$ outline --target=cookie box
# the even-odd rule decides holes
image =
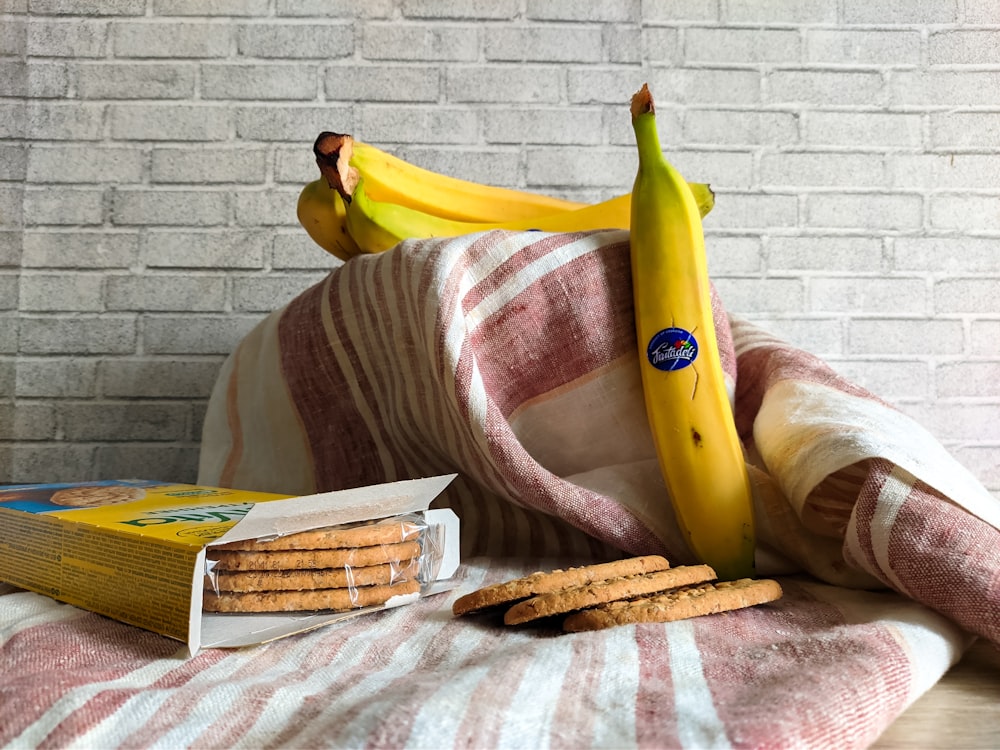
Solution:
[[[317,628],[348,617],[404,604],[455,587],[450,580],[459,566],[459,520],[450,509],[429,509],[430,504],[454,478],[454,474],[302,496],[295,496],[140,480],[117,480],[72,484],[0,486],[0,580],[184,642],[192,654],[206,647],[242,647]],[[398,525],[419,540],[419,555],[394,564],[393,582],[407,580],[408,586],[385,586],[388,593],[370,605],[353,594],[371,591],[361,573],[366,561],[339,565],[353,602],[339,611],[315,607],[315,593],[294,611],[262,611],[260,606],[221,606],[219,600],[232,601],[233,595],[219,589],[221,579],[243,581],[236,589],[247,589],[246,582],[225,568],[230,558],[271,556],[289,558],[290,553],[243,553],[239,550],[282,547],[282,540],[326,538],[347,528],[365,534],[372,525]],[[419,577],[403,578],[400,571],[419,571]],[[251,601],[270,599],[259,591]],[[358,546],[373,539],[354,537]],[[259,573],[255,575],[290,575],[284,572]],[[365,552],[377,551],[376,545],[367,545]]]

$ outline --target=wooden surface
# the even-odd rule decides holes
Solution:
[[[889,727],[872,747],[878,750],[927,750],[931,748],[947,748],[957,750],[995,750],[1000,747],[1000,650],[988,642],[980,639],[966,653],[960,661],[930,690],[921,697]]]

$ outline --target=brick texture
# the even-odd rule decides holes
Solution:
[[[193,481],[204,406],[223,358],[253,325],[340,263],[314,246],[295,221],[295,201],[302,184],[316,177],[309,145],[321,129],[351,132],[428,168],[483,182],[595,201],[628,190],[636,168],[626,100],[646,80],[657,94],[663,145],[690,179],[713,183],[718,205],[705,222],[710,271],[728,309],[827,359],[836,370],[917,418],[1000,496],[1000,143],[1000,16],[991,1],[737,0],[695,3],[678,0],[612,0],[594,5],[567,0],[302,0],[108,0],[35,0],[0,5],[0,482],[145,476]]]

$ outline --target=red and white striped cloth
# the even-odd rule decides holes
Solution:
[[[386,253],[354,259],[269,317],[245,338],[223,368],[206,415],[199,483],[299,494],[453,472],[460,476],[440,498],[462,517],[464,562],[456,591],[251,649],[203,652],[189,659],[167,639],[23,592],[0,594],[0,742],[16,747],[864,747],[943,674],[977,635],[1000,644],[1000,505],[927,431],[879,399],[837,376],[821,361],[716,308],[717,330],[753,475],[760,544],[759,573],[780,578],[786,594],[775,604],[683,622],[560,636],[450,617],[451,601],[469,589],[539,569],[660,551],[677,564],[690,561],[665,497],[642,405],[633,323],[627,233],[558,234],[494,232],[448,240],[409,242]]]
[[[896,595],[853,590],[784,577],[785,597],[771,605],[667,625],[645,625],[558,637],[453,618],[449,608],[458,591],[426,598],[412,605],[349,620],[313,632],[238,651],[206,650],[189,659],[176,642],[26,592],[0,596],[3,671],[0,675],[0,746],[15,748],[402,748],[773,747],[853,748],[866,746],[917,696],[933,684],[969,641],[959,629],[928,609]],[[507,566],[493,558],[475,558],[462,569],[462,590],[505,579],[538,566],[558,566],[567,560],[534,560]]]

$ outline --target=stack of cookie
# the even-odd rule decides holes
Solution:
[[[780,585],[771,579],[744,579],[717,583],[715,571],[709,565],[698,565],[671,567],[665,558],[653,555],[630,558],[612,562],[532,574],[525,577],[485,587],[458,598],[452,606],[455,616],[503,611],[504,624],[515,625],[561,618],[561,628],[569,632],[593,630],[640,622],[666,622],[753,606],[779,599],[782,593]]]
[[[206,612],[247,613],[325,610],[340,611],[384,604],[391,598],[420,592],[424,525],[416,520],[398,518],[369,524],[327,527],[291,534],[267,541],[249,540],[210,547],[208,554],[210,572],[206,575],[203,607]]]

